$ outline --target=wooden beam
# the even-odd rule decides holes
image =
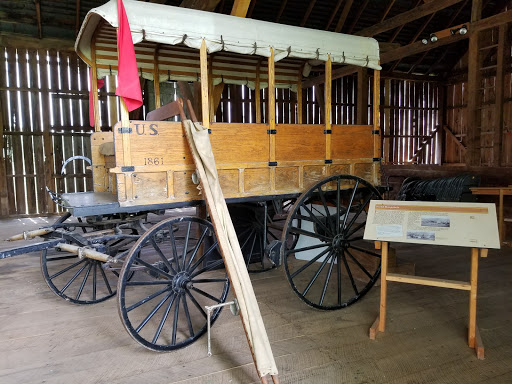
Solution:
[[[329,55],[328,59],[325,63],[325,76],[324,99],[324,107],[325,129],[329,132],[331,129],[331,111],[332,103],[331,99],[332,95],[332,84],[331,75],[332,63]],[[329,160],[332,159],[331,148],[331,134],[325,134],[326,143],[325,141],[326,147],[325,159]]]
[[[39,39],[42,39],[42,28],[41,15],[40,0],[34,0],[35,4],[36,12],[37,23],[38,29],[38,35]]]
[[[340,33],[344,25],[349,12],[352,5],[353,4],[353,0],[347,0],[343,9],[342,14],[341,14],[335,29],[335,32]]]
[[[341,6],[341,5],[343,2],[343,0],[338,0],[338,1],[334,9],[331,14],[330,18],[325,28],[325,30],[328,30]]]
[[[257,0],[252,0],[249,10],[246,16],[247,18],[251,18],[255,7],[257,2]]]
[[[235,0],[231,11],[231,15],[234,16],[245,18],[247,14],[251,1],[252,0]]]
[[[268,107],[267,120],[270,130],[275,130],[276,126],[275,115],[276,117],[275,94],[275,66],[274,51],[272,47],[270,49],[271,53],[268,59],[268,96],[267,100]],[[269,147],[270,151],[269,156],[269,162],[276,162],[276,135],[270,133],[269,138]],[[271,168],[275,170],[275,166]]]
[[[348,34],[352,34],[352,32],[360,18],[362,14],[366,8],[369,2],[369,0],[365,0],[365,2],[359,7],[358,8],[357,14],[354,19],[347,32]]]
[[[208,79],[207,50],[206,43],[203,38],[200,50],[200,58],[201,80],[201,101],[202,109],[202,125],[208,129],[210,125],[209,114],[209,110]]]
[[[282,2],[278,13],[275,20],[276,23],[279,22],[280,19],[285,9],[287,4],[287,0],[282,0]]]
[[[313,0],[309,2],[309,5],[305,14],[301,22],[300,26],[303,27],[304,27],[313,9],[316,2],[316,0]]]
[[[356,124],[361,125],[368,125],[368,103],[369,89],[369,85],[368,68],[359,68],[357,74],[357,96],[356,119]]]
[[[182,0],[180,7],[181,7],[200,10],[207,11],[214,11],[218,4],[219,4],[220,0]]]
[[[380,21],[379,21],[380,23],[384,21],[389,12],[393,6],[396,0],[391,0],[386,8],[386,9],[381,17]]]
[[[506,67],[510,61],[507,55],[510,56],[510,46],[508,38],[508,24],[504,24],[499,26],[498,37],[496,81],[495,110],[495,123],[493,149],[493,165],[497,167],[501,166],[502,153],[503,149],[504,115],[504,91]]]
[[[424,44],[420,41],[419,41],[413,43],[396,49],[382,54],[381,57],[381,63],[386,63],[390,62],[430,50],[462,40],[467,39],[467,35],[459,35],[461,34],[452,35],[450,34],[445,37],[441,37],[443,31],[435,32],[438,37],[438,41],[434,43]],[[449,29],[445,31],[449,33]]]
[[[398,27],[423,17],[439,11],[460,2],[461,0],[437,0],[436,2],[424,4],[405,12],[380,23],[357,32],[356,35],[369,37]]]
[[[468,118],[467,123],[467,145],[468,149],[466,153],[466,165],[479,165],[481,158],[481,113],[478,108],[481,102],[480,81],[481,77],[480,70],[480,33],[472,28],[468,30],[469,38],[468,65],[468,78],[467,89],[468,99],[467,114]],[[482,0],[473,0],[471,18],[472,22],[479,20],[481,16]]]
[[[75,28],[76,34],[77,36],[80,28],[80,0],[76,0],[76,23]]]

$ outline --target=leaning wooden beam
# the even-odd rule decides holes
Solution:
[[[187,139],[199,177],[202,192],[217,238],[226,269],[236,298],[240,308],[240,316],[257,371],[262,383],[267,383],[267,375],[271,376],[275,384],[279,383],[277,367],[272,352],[270,344],[259,308],[240,247],[236,233],[221,189],[207,129],[199,124],[195,124],[186,119],[183,124]]]
[[[373,26],[362,30],[356,33],[356,35],[370,37],[395,28],[436,12],[462,1],[463,0],[436,0],[438,1],[427,3],[400,14]]]
[[[443,126],[443,130],[446,132],[447,136],[451,138],[457,145],[461,150],[465,152],[468,149],[464,145],[451,130],[448,126],[444,125]]]

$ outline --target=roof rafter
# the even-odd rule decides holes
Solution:
[[[315,5],[316,1],[317,0],[314,0],[310,1],[308,8],[301,22],[300,26],[303,27],[304,27]]]
[[[401,26],[410,22],[444,9],[463,0],[438,0],[435,2],[427,3],[414,8],[375,25],[362,30],[356,33],[356,35],[369,37]]]
[[[344,7],[341,15],[336,26],[335,31],[335,32],[340,33],[344,25],[349,12],[351,7],[353,3],[353,0],[347,0]]]
[[[334,9],[331,14],[330,18],[325,28],[325,30],[328,30],[331,25],[343,2],[343,0],[338,0],[338,1]]]

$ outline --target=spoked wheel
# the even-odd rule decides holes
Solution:
[[[149,349],[159,351],[169,351],[188,346],[207,331],[207,316],[205,307],[225,302],[230,287],[226,272],[223,268],[223,260],[214,258],[219,252],[212,224],[205,220],[193,217],[168,218],[153,226],[139,239],[130,252],[121,271],[118,287],[119,314],[128,333],[139,343]],[[220,308],[212,311],[211,322],[215,321],[220,312]]]
[[[274,264],[265,254],[265,250],[270,241],[276,238],[275,231],[268,227],[269,210],[265,203],[257,204],[233,204],[229,205],[229,211],[237,235],[241,250],[245,260],[247,269],[249,273],[255,273],[264,272],[274,268]]]
[[[57,249],[42,250],[41,259],[41,269],[45,280],[50,289],[57,295],[72,303],[81,304],[92,304],[102,302],[116,294],[115,290],[119,271],[111,268],[105,268],[105,263],[85,257],[80,259],[76,254]],[[60,230],[65,234],[62,242],[78,246],[89,246],[93,249],[116,258],[123,257],[131,247],[138,237],[131,229],[129,234],[123,234],[119,231],[115,233],[95,232],[98,228],[79,221],[76,227],[72,225]],[[58,220],[55,224],[62,224],[69,216]]]
[[[282,255],[288,280],[299,298],[311,306],[319,309],[332,310],[346,307],[361,298],[373,285],[379,276],[381,256],[373,250],[373,243],[364,241],[363,236],[370,200],[382,199],[380,193],[368,182],[358,177],[350,175],[336,175],[328,178],[318,183],[302,194],[293,207],[288,217],[283,234],[283,240],[292,235],[298,235],[299,239],[293,248],[285,244],[282,249]],[[302,222],[297,226],[297,219]]]

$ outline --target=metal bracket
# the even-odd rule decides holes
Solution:
[[[207,353],[208,357],[212,356],[211,349],[211,314],[215,309],[224,307],[229,305],[230,307],[231,313],[235,316],[239,314],[239,307],[238,303],[236,299],[232,301],[223,303],[211,306],[204,306],[207,311],[207,336],[208,342]]]
[[[380,134],[380,130],[372,130],[372,134],[376,135]]]
[[[132,133],[132,128],[128,127],[120,127],[122,128],[118,128],[118,132],[123,134],[124,133]]]
[[[325,164],[332,164],[332,160],[330,159],[326,159],[325,162]]]
[[[273,162],[269,162],[268,165],[271,166],[277,166],[277,162],[275,161]]]
[[[277,134],[277,130],[275,129],[268,129],[267,132],[267,134]]]
[[[121,169],[122,172],[134,172],[134,166],[122,166]]]
[[[373,160],[375,162],[380,162],[381,160],[381,158],[379,157],[374,157]]]
[[[324,134],[332,134],[332,130],[324,130]]]

